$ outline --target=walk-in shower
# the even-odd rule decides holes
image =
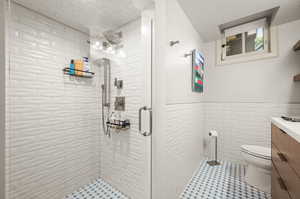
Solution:
[[[138,130],[139,119],[138,114],[139,108],[151,103],[150,91],[145,88],[144,79],[151,80],[151,73],[145,67],[150,67],[143,57],[151,57],[145,49],[145,43],[150,43],[151,39],[146,37],[152,33],[145,34],[145,27],[151,25],[150,20],[144,19],[143,11],[136,8],[131,0],[101,0],[93,1],[71,0],[58,0],[44,1],[42,5],[40,0],[8,0],[7,11],[7,48],[8,63],[6,69],[7,107],[6,122],[6,142],[5,156],[9,158],[6,165],[6,199],[59,199],[66,198],[70,199],[81,198],[113,198],[150,199],[151,186],[150,140],[140,134]],[[130,186],[138,183],[140,186]]]

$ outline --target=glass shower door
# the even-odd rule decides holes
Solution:
[[[7,146],[5,152],[9,159],[6,164],[6,191],[7,199],[60,199],[65,197],[70,198],[74,195],[91,193],[99,197],[97,194],[118,194],[133,199],[151,199],[152,167],[152,142],[151,133],[153,34],[154,17],[152,9],[142,11],[133,9],[129,1],[122,1],[118,7],[112,4],[112,0],[89,1],[75,0],[58,0],[46,1],[41,4],[39,0],[15,0],[11,2],[9,27],[9,62],[7,70],[7,130],[6,134]],[[126,106],[123,117],[130,119],[130,129],[124,131],[114,130],[109,137],[103,132],[101,116],[101,90],[103,67],[96,65],[94,61],[100,58],[110,60],[111,68],[111,106],[114,110],[117,97],[125,97]],[[100,9],[104,2],[117,15],[122,24],[115,26],[111,30],[123,33],[121,49],[112,49],[101,42],[92,42],[95,33],[103,39],[105,25],[116,24],[112,16]],[[92,76],[86,77],[83,69],[76,69],[73,74],[71,64],[83,66],[85,59],[89,58]],[[117,89],[114,82],[115,78],[123,81],[123,90]],[[133,20],[124,22],[122,12],[132,15]],[[99,24],[103,26],[86,31],[85,25],[91,27]],[[147,107],[142,109],[139,120],[139,111],[140,107]],[[131,13],[137,12],[138,18]],[[107,47],[105,54],[102,51]],[[105,38],[108,43],[110,38]]]

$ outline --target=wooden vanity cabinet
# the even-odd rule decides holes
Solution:
[[[272,172],[272,199],[300,199],[300,143],[290,136],[284,131],[276,126],[277,125],[272,124],[272,167],[273,165]]]

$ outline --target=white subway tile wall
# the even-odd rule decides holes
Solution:
[[[208,132],[213,129],[218,131],[219,135],[218,140],[218,154],[220,159],[230,160],[237,162],[244,162],[240,152],[240,145],[249,144],[271,147],[271,117],[279,117],[282,115],[300,115],[300,104],[281,104],[259,103],[203,103],[205,112],[204,125],[205,148],[204,149],[206,156],[213,158],[214,152],[214,141],[208,136]]]
[[[295,42],[299,40],[300,20],[280,25],[276,27],[278,34],[278,52],[279,56],[271,59],[266,59],[236,64],[231,64],[220,67],[215,65],[215,42],[210,42],[205,44],[206,65],[205,72],[205,87],[203,105],[205,108],[205,123],[204,131],[206,140],[207,145],[213,146],[213,144],[207,136],[210,129],[216,129],[219,133],[219,148],[220,158],[238,161],[242,161],[240,150],[240,145],[245,144],[253,144],[265,146],[270,146],[271,142],[271,117],[279,117],[283,114],[294,115],[300,115],[300,85],[292,81],[293,75],[300,72],[299,62],[300,58],[296,53],[291,50]],[[207,153],[208,148],[206,148],[206,154],[212,156],[213,150]],[[250,82],[248,76],[253,77]]]
[[[214,158],[214,140],[208,134],[210,130],[217,130],[219,134],[218,139],[218,158],[221,160],[227,160],[240,163],[245,163],[240,152],[240,146],[244,144],[250,144],[270,147],[271,143],[271,117],[279,117],[286,114],[291,115],[300,115],[300,104],[281,104],[259,103],[214,103],[202,102],[204,103],[181,104],[167,105],[167,128],[163,136],[165,145],[165,151],[166,157],[176,165],[176,167],[171,167],[164,171],[164,175],[172,175],[181,180],[176,182],[170,181],[165,187],[166,190],[175,190],[177,195],[182,191],[181,187],[185,185],[190,178],[192,173],[188,171],[195,170],[195,168],[189,168],[196,163],[182,161],[183,156],[191,160],[196,160],[202,157],[206,157],[210,159]],[[176,168],[185,168],[185,169],[178,172]]]
[[[179,180],[172,180],[172,181],[165,179],[169,182],[164,185],[166,190],[168,190],[168,194],[173,194],[172,198],[173,197],[178,197],[191,177],[192,173],[196,170],[199,165],[199,160],[203,159],[203,137],[204,107],[200,104],[178,104],[174,105],[167,105],[166,112],[167,110],[166,129],[163,135],[159,136],[164,140],[164,145],[163,150],[166,158],[163,160],[165,165],[167,165],[171,162],[173,163],[169,167],[164,169],[163,175],[167,176],[171,176],[175,179],[181,179]],[[169,198],[170,196],[166,196]]]
[[[71,78],[67,75],[63,75],[62,68],[69,65],[71,59],[80,58],[89,54],[88,36],[17,5],[12,4],[12,19],[9,25],[10,32],[9,37],[10,64],[7,69],[9,74],[7,81],[8,96],[7,103],[7,138],[6,157],[7,199],[52,199],[60,198],[99,177],[100,173],[100,158],[99,113],[97,107],[96,80],[92,79]]]

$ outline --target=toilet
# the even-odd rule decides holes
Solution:
[[[241,148],[241,152],[244,159],[247,164],[245,179],[246,183],[256,188],[265,192],[270,193],[271,189],[271,171],[272,167],[271,162],[271,148],[253,145],[242,145]]]

